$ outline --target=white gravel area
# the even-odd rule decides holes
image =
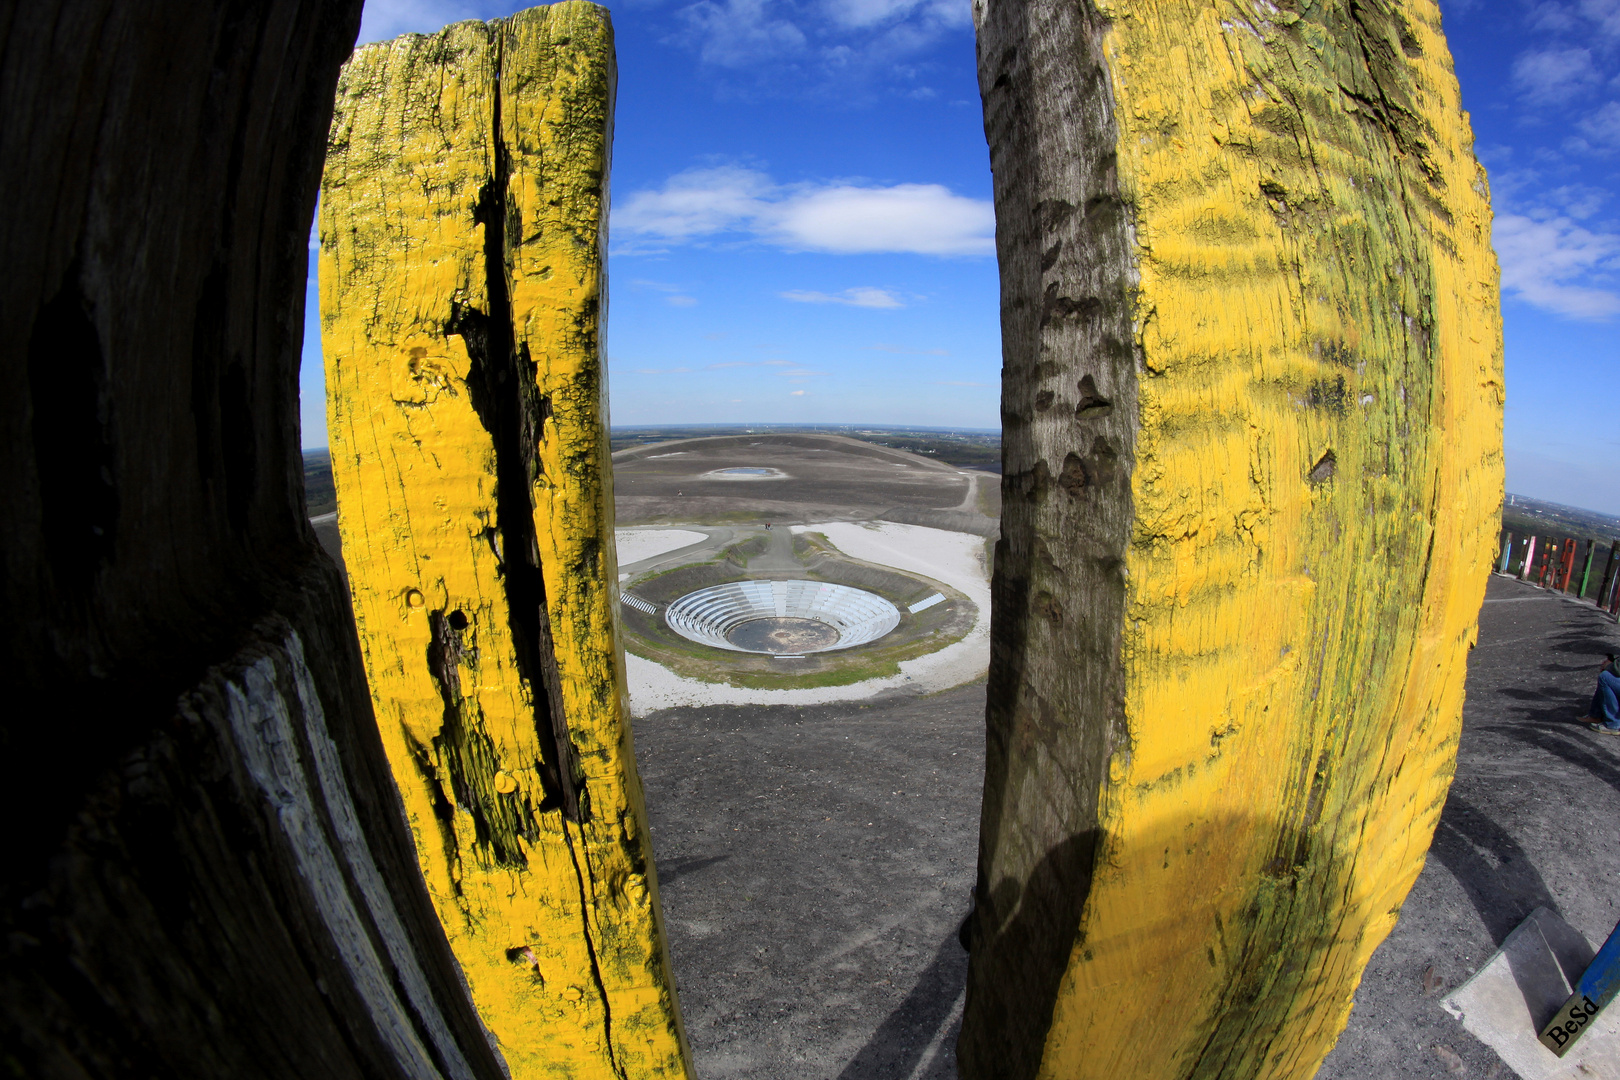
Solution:
[[[706,534],[676,529],[615,529],[615,539],[618,556],[617,561],[620,568],[707,539]]]
[[[987,671],[989,650],[990,591],[982,537],[919,526],[883,522],[865,523],[840,522],[792,527],[794,532],[820,532],[845,555],[919,574],[944,583],[966,595],[978,608],[978,619],[962,639],[934,653],[900,663],[900,675],[839,686],[786,690],[749,689],[685,678],[647,659],[626,654],[632,714],[641,715],[668,707],[728,704],[810,704],[863,699],[885,690],[901,688],[933,693],[976,680]]]

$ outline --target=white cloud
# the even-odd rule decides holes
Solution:
[[[745,236],[791,250],[837,253],[904,253],[949,256],[994,254],[994,212],[990,201],[963,197],[938,184],[864,185],[853,183],[778,185],[762,172],[734,166],[688,170],[671,177],[661,189],[634,192],[613,211],[612,234],[628,242],[626,253],[729,234]]]
[[[936,255],[993,255],[994,214],[991,202],[958,196],[939,184],[902,184],[886,188],[839,185],[800,193],[783,204],[772,231],[783,246],[844,253],[903,252]]]
[[[1620,148],[1620,103],[1611,101],[1580,121],[1579,127],[1588,137],[1599,144],[1598,149],[1616,150]]]
[[[970,5],[964,0],[825,0],[824,9],[833,23],[846,27],[870,27],[905,19],[915,14],[923,21],[967,26],[971,21]]]
[[[1606,190],[1582,184],[1572,184],[1558,187],[1546,192],[1546,197],[1554,204],[1576,219],[1584,219],[1594,216],[1608,198],[1609,194]]]
[[[802,389],[791,391],[790,396],[803,396],[807,394],[807,391]]]
[[[937,59],[923,56],[945,36],[954,34],[966,39],[971,33],[970,0],[696,0],[673,13],[679,28],[664,40],[695,50],[705,65],[730,72],[740,83],[753,83],[743,94],[772,96],[805,92],[847,99],[870,94],[878,85],[887,84],[890,92],[915,93],[922,79],[938,70]]]
[[[695,306],[698,302],[694,297],[685,294],[682,286],[643,279],[632,280],[632,287],[647,289],[667,294],[664,301],[672,306],[683,307]]]
[[[1579,13],[1592,24],[1595,30],[1604,36],[1612,38],[1620,36],[1620,0],[1582,0],[1578,5]]]
[[[1556,33],[1573,32],[1583,34],[1589,39],[1593,36],[1612,38],[1620,37],[1620,0],[1578,0],[1574,3],[1541,2],[1535,5],[1530,15],[1529,25],[1534,29]]]
[[[872,287],[854,287],[837,294],[806,290],[790,290],[779,294],[783,299],[803,303],[831,303],[870,308],[891,309],[903,307],[904,303],[890,291]]]
[[[658,369],[644,368],[634,369],[634,374],[649,375],[680,374],[690,373],[692,369],[687,367],[678,367],[669,369]]]
[[[1600,82],[1601,77],[1593,64],[1590,50],[1583,48],[1536,50],[1522,53],[1513,64],[1513,81],[1526,97],[1535,103],[1557,103]]]
[[[1503,290],[1545,310],[1578,319],[1603,320],[1620,314],[1620,294],[1604,286],[1614,272],[1620,271],[1620,235],[1589,230],[1560,215],[1539,220],[1520,213],[1500,214],[1495,218],[1494,243],[1500,261]]]
[[[679,39],[696,46],[703,61],[718,66],[735,68],[749,66],[800,52],[806,47],[806,37],[796,24],[786,19],[772,17],[768,0],[701,0],[679,11],[678,17],[686,29]]]
[[[628,233],[671,243],[737,229],[757,217],[774,187],[768,176],[753,170],[725,166],[716,168],[687,170],[671,177],[660,191],[638,191],[612,210],[611,227],[612,234]]]
[[[787,378],[791,381],[806,381],[812,377],[820,377],[830,375],[828,372],[803,369],[793,369],[775,373],[779,376]]]

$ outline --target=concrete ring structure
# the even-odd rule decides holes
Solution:
[[[781,655],[840,650],[877,640],[892,631],[899,623],[900,613],[896,606],[880,596],[848,586],[818,581],[757,579],[727,583],[691,592],[668,604],[664,614],[667,625],[678,634],[694,642],[731,651]]]
[[[710,480],[748,481],[788,479],[788,474],[779,469],[768,467],[729,467],[704,473],[697,479]]]

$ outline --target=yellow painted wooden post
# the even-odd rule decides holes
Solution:
[[[1467,657],[1493,553],[1501,494],[1502,350],[1488,198],[1434,2],[1174,3],[1148,0],[978,0],[979,66],[995,180],[1003,303],[1004,509],[995,572],[987,766],[971,968],[959,1058],[964,1078],[1309,1078],[1344,1027],[1359,978],[1420,870],[1454,769]]]
[[[614,80],[611,26],[605,9],[578,0],[359,49],[344,70],[333,122],[320,211],[322,320],[332,452],[344,551],[378,720],[432,896],[478,1008],[515,1078],[688,1076],[687,1055],[665,949],[646,819],[633,760],[621,653],[616,636],[616,575],[601,334],[605,292],[603,255]]]

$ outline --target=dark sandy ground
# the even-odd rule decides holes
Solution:
[[[1442,1010],[1438,999],[1473,973],[1536,906],[1547,905],[1599,946],[1620,918],[1620,738],[1599,735],[1571,722],[1589,706],[1601,654],[1620,650],[1616,624],[1592,608],[1514,581],[1492,577],[1481,616],[1479,640],[1471,657],[1457,774],[1424,870],[1403,908],[1399,924],[1373,958],[1364,976],[1348,1028],[1318,1075],[1320,1079],[1513,1077],[1511,1070]]]
[[[700,1077],[769,1078],[955,1077],[953,1046],[967,959],[954,936],[968,905],[974,868],[982,762],[983,684],[928,697],[852,706],[683,708],[658,712],[636,721],[637,756],[645,786],[678,987]]]
[[[998,478],[970,473],[925,457],[840,436],[795,434],[718,437],[649,445],[621,451],[613,456],[616,513],[619,526],[656,522],[726,522],[736,520],[788,523],[862,519],[900,514],[925,516],[914,523],[979,532],[968,524],[926,520],[927,516],[959,511],[972,518],[980,517],[974,484],[994,486]],[[772,479],[716,479],[705,474],[738,466],[772,469],[783,475]]]
[[[974,867],[982,755],[983,685],[930,697],[807,708],[738,707],[666,710],[636,720],[637,755],[646,791],[679,990],[700,1077],[945,1079],[956,1075],[953,1051],[967,961],[954,936],[967,907]],[[1496,1057],[1440,1008],[1439,997],[1474,971],[1514,926],[1539,904],[1549,905],[1597,945],[1620,917],[1620,851],[1613,824],[1620,816],[1620,742],[1570,723],[1589,703],[1596,662],[1620,640],[1613,622],[1586,607],[1504,579],[1492,579],[1472,660],[1457,777],[1429,860],[1395,928],[1367,969],[1348,1028],[1318,1076],[1327,1079],[1512,1076]]]

